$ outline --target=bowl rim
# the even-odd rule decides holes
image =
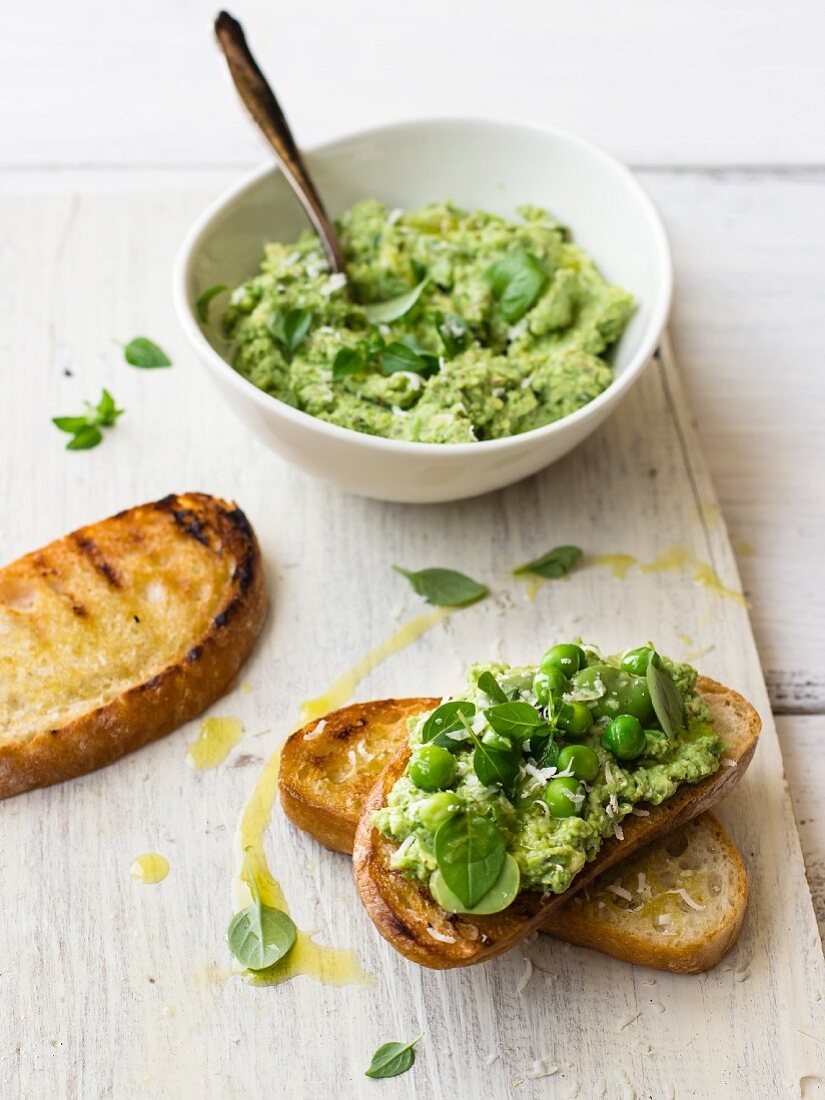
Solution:
[[[656,243],[659,294],[646,329],[627,367],[619,377],[613,379],[602,393],[576,411],[545,425],[512,436],[464,443],[429,443],[390,439],[356,431],[326,421],[291,406],[262,390],[236,371],[211,345],[204,335],[187,292],[188,276],[202,239],[215,222],[267,176],[282,172],[275,160],[263,163],[223,190],[193,222],[180,245],[173,267],[172,292],[176,314],[191,345],[208,366],[260,407],[293,422],[296,426],[337,441],[385,452],[443,459],[516,449],[561,433],[590,418],[595,418],[633,385],[655,352],[667,322],[673,295],[673,261],[667,233],[659,210],[632,170],[614,155],[575,133],[549,124],[498,114],[471,114],[433,113],[382,124],[360,127],[306,147],[306,154],[329,152],[360,138],[375,137],[428,125],[451,126],[498,126],[561,139],[596,157],[618,173],[644,211],[650,223]]]

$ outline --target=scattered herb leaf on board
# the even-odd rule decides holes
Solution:
[[[532,574],[548,579],[557,579],[567,574],[578,563],[582,556],[582,550],[575,546],[558,546],[536,559],[517,567],[512,571],[514,576],[521,576],[527,574]]]
[[[408,579],[414,591],[433,606],[462,607],[469,606],[488,595],[489,589],[484,585],[457,571],[439,568],[429,568],[417,572],[409,571],[395,564],[392,569]]]
[[[136,337],[124,346],[124,356],[128,364],[140,369],[151,369],[168,367],[172,365],[172,361],[164,351],[156,343],[145,337]]]
[[[78,416],[56,416],[52,421],[59,430],[70,434],[73,438],[67,443],[66,450],[86,450],[97,446],[103,439],[102,427],[112,427],[124,410],[117,407],[115,400],[107,389],[103,389],[99,403],[95,407],[88,402],[84,402],[85,412]]]
[[[391,1042],[383,1044],[375,1052],[365,1075],[374,1079],[383,1079],[397,1076],[408,1071],[413,1065],[415,1061],[415,1046],[423,1036],[423,1032],[408,1043]]]

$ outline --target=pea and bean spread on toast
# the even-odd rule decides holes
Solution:
[[[235,505],[203,493],[176,494],[126,511],[76,531],[0,569],[0,798],[74,777],[110,763],[195,717],[228,689],[253,647],[266,615],[267,597],[258,542],[245,514]]]
[[[645,646],[616,657],[602,657],[595,647],[570,643],[551,647],[537,666],[514,668],[501,664],[471,666],[465,692],[410,720],[409,739],[389,762],[368,795],[354,841],[354,870],[362,901],[381,934],[407,958],[435,969],[469,965],[495,957],[538,928],[573,894],[636,849],[684,824],[716,803],[741,778],[755,748],[761,722],[742,696]]]
[[[679,973],[697,973],[714,967],[736,941],[747,908],[749,885],[743,859],[721,825],[710,813],[703,813],[683,826],[651,843],[595,879],[588,889],[577,892],[542,924],[542,933],[631,963]],[[441,700],[429,698],[383,700],[352,704],[311,722],[292,734],[282,749],[279,774],[280,801],[289,819],[328,849],[351,854],[358,824],[371,788],[390,759],[407,742],[409,718],[434,710]]]

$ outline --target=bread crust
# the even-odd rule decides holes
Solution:
[[[251,651],[265,619],[268,601],[260,550],[253,529],[238,506],[199,492],[168,496],[81,529],[47,547],[51,561],[77,553],[78,545],[94,545],[102,529],[117,522],[126,530],[138,528],[150,511],[168,518],[169,539],[194,539],[211,555],[230,555],[234,569],[208,629],[199,637],[193,637],[178,659],[157,669],[118,696],[58,726],[33,732],[28,739],[0,743],[0,799],[76,777],[111,763],[194,718],[227,691]],[[19,574],[36,569],[34,558],[45,551],[36,551],[5,568]]]
[[[425,890],[389,865],[396,845],[373,828],[372,819],[407,766],[410,746],[403,746],[377,780],[367,800],[356,832],[353,861],[356,884],[366,909],[381,935],[408,959],[429,968],[444,969],[484,962],[506,951],[542,925],[565,902],[602,872],[634,851],[710,808],[729,792],[745,772],[755,750],[761,723],[756,711],[741,695],[708,678],[698,677],[697,688],[711,707],[715,727],[726,746],[725,757],[735,766],[722,766],[711,776],[695,785],[684,785],[662,805],[651,807],[648,817],[627,816],[623,822],[624,840],[606,839],[596,859],[585,866],[565,893],[544,898],[536,892],[523,891],[508,909],[492,916],[472,918],[445,913]]]
[[[436,698],[399,699],[389,699],[351,705],[309,723],[291,735],[282,749],[279,776],[279,795],[284,812],[296,826],[309,833],[331,850],[352,854],[358,819],[377,775],[407,736],[407,718],[435,708],[441,700]],[[366,756],[370,759],[369,768],[358,767]],[[346,798],[342,801],[341,790],[345,784]],[[350,771],[349,753],[354,753]]]

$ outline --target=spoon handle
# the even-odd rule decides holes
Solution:
[[[272,90],[248,48],[241,25],[225,11],[221,11],[215,22],[215,31],[218,43],[227,61],[231,78],[242,101],[255,123],[274,151],[283,171],[321,240],[332,271],[344,272],[344,261],[337,235],[319,197],[282,110]]]

